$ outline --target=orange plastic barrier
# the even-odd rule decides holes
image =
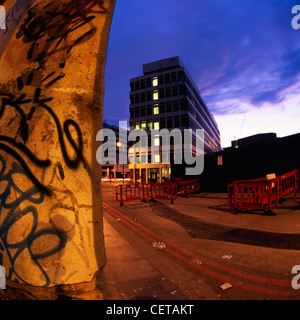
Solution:
[[[269,179],[267,178],[238,181],[233,182],[228,184],[228,206],[234,209],[257,209],[270,210],[277,207],[279,199],[292,192],[294,192],[294,199],[297,203],[297,190],[299,186],[298,170],[294,170],[290,172],[280,176]]]

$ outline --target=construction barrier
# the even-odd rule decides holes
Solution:
[[[299,187],[299,179],[297,169],[277,177],[268,175],[266,178],[238,181],[233,182],[228,184],[228,206],[234,209],[249,209],[247,210],[255,209],[270,210],[277,207],[279,200],[288,194],[294,191],[294,201],[298,203],[297,196],[297,190]]]
[[[116,188],[116,200],[119,201],[122,207],[124,201],[133,201],[140,200],[144,201],[147,199],[161,199],[170,200],[172,204],[177,198],[178,193],[182,195],[186,195],[200,190],[200,186],[198,178],[193,180],[185,181],[180,181],[178,184],[174,183],[158,183],[140,184],[136,184],[118,185]]]
[[[127,185],[118,185],[116,188],[116,200],[120,202],[122,206],[124,201],[125,201],[146,200],[149,196],[149,189],[147,185],[145,184],[129,184]]]
[[[152,199],[161,199],[170,200],[172,204],[174,200],[177,199],[177,192],[175,184],[171,183],[153,183],[149,184],[149,197]]]
[[[200,189],[200,184],[199,179],[192,179],[194,180],[180,181],[177,185],[177,193],[181,194],[182,195],[186,195],[191,193],[198,192]]]

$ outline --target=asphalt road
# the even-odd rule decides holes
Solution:
[[[300,214],[299,208],[289,202],[285,204],[290,210],[283,213],[282,208],[270,215],[264,215],[260,213],[233,215],[226,205],[226,198],[222,195],[216,197],[200,194],[186,198],[178,198],[173,206],[166,201],[129,202],[121,207],[115,200],[115,185],[104,184],[102,189],[103,201],[106,205],[104,216],[111,225],[157,272],[158,279],[164,279],[165,289],[165,295],[161,298],[188,299],[195,300],[216,299],[233,300],[300,299],[299,290],[292,289],[291,282],[295,275],[291,272],[294,265],[300,264],[299,239],[297,219]],[[155,249],[152,245],[155,241],[164,243],[166,247],[162,249]],[[231,287],[224,290],[219,287],[225,283],[230,283]],[[168,296],[166,291],[177,293]],[[280,226],[284,226],[284,232],[280,232]]]

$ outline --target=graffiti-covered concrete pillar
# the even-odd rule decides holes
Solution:
[[[104,85],[104,70],[109,31],[115,0],[18,0],[6,10],[7,29],[0,33],[0,221],[0,265],[4,266],[7,278],[6,289],[1,291],[0,299],[58,299],[62,298],[79,299],[105,299],[105,285],[102,275],[105,258],[102,220],[100,183],[101,171],[96,159],[96,134],[102,125]]]

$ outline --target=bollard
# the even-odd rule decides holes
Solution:
[[[102,271],[105,264],[105,257],[101,199],[101,168],[96,159],[96,133],[101,129],[103,116],[104,72],[109,30],[112,18],[115,0],[36,0],[24,13],[8,42],[0,58],[0,218],[0,256],[6,271],[6,290],[1,291],[2,299],[107,299],[106,287]]]

